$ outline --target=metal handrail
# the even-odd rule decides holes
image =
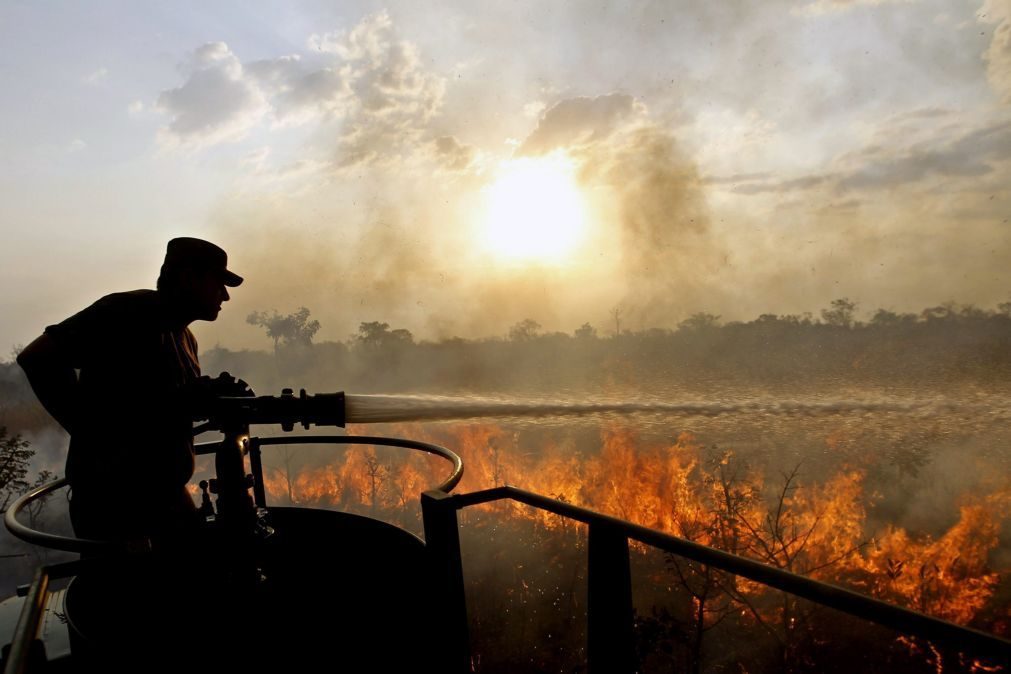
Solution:
[[[358,436],[342,435],[340,436],[302,436],[286,437],[250,438],[250,445],[257,446],[299,444],[321,444],[325,443],[346,444],[378,445],[413,449],[435,455],[445,459],[453,464],[453,469],[449,476],[433,489],[447,493],[457,486],[463,476],[464,468],[462,460],[457,454],[446,448],[430,443],[400,438],[369,436]]]
[[[624,546],[630,539],[784,591],[814,602],[898,631],[948,645],[961,652],[969,652],[977,656],[993,657],[1003,662],[1011,661],[1011,641],[998,636],[960,625],[866,596],[838,586],[819,581],[720,550],[657,531],[597,512],[510,486],[505,486],[461,495],[447,496],[432,494],[423,496],[423,504],[435,511],[455,511],[472,506],[507,499],[590,525],[591,535],[591,558],[593,531],[606,532]],[[609,577],[606,581],[613,586],[620,580]],[[626,598],[630,605],[630,592]]]
[[[4,516],[4,524],[12,535],[31,544],[58,550],[80,553],[97,554],[124,551],[130,548],[129,543],[85,539],[48,533],[32,529],[18,521],[17,517],[28,504],[70,484],[65,477],[38,487],[21,496],[9,507]],[[434,444],[399,438],[364,436],[297,436],[290,437],[250,438],[252,446],[292,444],[317,444],[321,443],[382,445],[419,450],[445,458],[454,465],[450,475],[434,488],[448,494],[462,479],[464,469],[462,459],[450,450]],[[215,441],[195,445],[196,454],[212,454],[221,444]]]
[[[48,598],[49,579],[70,574],[81,565],[81,560],[48,567],[40,567],[37,571],[21,612],[4,670],[4,674],[23,674],[31,664],[32,650],[44,606]],[[130,543],[83,539],[47,533],[31,529],[17,520],[18,514],[32,502],[68,485],[67,478],[61,478],[31,490],[18,498],[5,513],[4,522],[8,530],[15,536],[29,543],[53,549],[88,554],[123,552],[130,551]],[[463,475],[463,462],[457,454],[443,447],[425,442],[396,438],[365,436],[302,436],[296,437],[250,438],[250,452],[258,458],[259,447],[265,445],[330,443],[337,444],[362,444],[400,447],[422,451],[445,458],[454,465],[451,474],[436,487],[439,493],[446,494],[458,484]],[[219,448],[220,441],[195,444],[196,454],[211,454]],[[262,490],[262,470],[259,476]]]
[[[34,545],[71,552],[95,554],[106,553],[125,549],[125,544],[114,542],[78,538],[46,533],[32,529],[17,520],[18,514],[33,501],[43,497],[69,484],[68,480],[64,477],[38,487],[21,496],[9,507],[4,516],[4,523],[9,532],[18,538]]]

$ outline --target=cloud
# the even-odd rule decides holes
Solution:
[[[542,101],[533,101],[523,105],[523,116],[530,118],[539,118],[546,108],[546,104]]]
[[[269,98],[274,116],[281,124],[302,124],[327,118],[344,116],[352,109],[354,94],[350,85],[353,78],[352,68],[347,64],[337,62],[312,69],[306,67],[300,55],[295,54],[273,59],[255,61],[246,65],[246,69]]]
[[[258,173],[264,170],[271,151],[269,147],[265,146],[257,149],[247,154],[240,159],[240,165]]]
[[[843,191],[854,189],[878,189],[891,188],[917,182],[929,177],[953,178],[976,177],[991,173],[994,163],[1011,158],[1011,122],[1000,122],[971,131],[948,142],[932,143],[905,149],[893,155],[885,154],[873,157],[867,164],[842,177],[838,182],[839,189]]]
[[[104,67],[100,67],[83,78],[83,80],[86,84],[95,85],[100,83],[106,79],[109,73],[108,69]]]
[[[853,10],[859,7],[877,6],[888,4],[905,4],[914,2],[916,0],[816,0],[813,2],[808,2],[801,7],[795,10],[796,14],[808,16],[817,16]]]
[[[751,181],[745,180],[721,181],[734,183],[731,191],[740,194],[757,194],[769,192],[783,193],[787,192],[808,190],[823,184],[832,177],[828,175],[811,175],[786,180],[760,179]]]
[[[753,173],[740,173],[727,176],[706,176],[700,179],[703,184],[726,185],[737,185],[741,183],[745,183],[757,181],[765,181],[771,179],[773,174],[766,172],[755,172]]]
[[[983,57],[987,65],[987,77],[990,84],[993,89],[1005,104],[1011,104],[1011,8],[1005,0],[985,0],[979,11],[979,21],[995,25],[992,39]]]
[[[885,122],[863,148],[836,158],[825,170],[808,175],[778,178],[770,174],[749,174],[705,178],[707,184],[727,186],[730,191],[746,195],[770,193],[782,194],[828,188],[838,193],[892,189],[919,184],[930,179],[946,179],[975,178],[992,173],[997,164],[1011,159],[1011,122],[1002,120],[983,123],[975,127],[958,126],[951,123],[949,112],[938,109],[921,109],[895,116]],[[936,120],[941,126],[917,127],[913,125]]]
[[[454,136],[440,136],[433,141],[434,150],[440,165],[449,170],[460,171],[467,169],[473,162],[476,153],[472,146],[462,144]]]
[[[387,12],[383,11],[366,17],[351,30],[310,36],[309,48],[336,57],[335,62],[321,69],[302,73],[289,71],[287,85],[277,107],[281,116],[311,113],[335,113],[348,117],[348,144],[355,149],[350,154],[369,155],[368,142],[380,142],[379,137],[408,127],[417,128],[430,120],[442,103],[444,79],[422,68],[416,46],[400,38]]]
[[[591,98],[587,97],[570,98],[557,103],[542,114],[536,128],[518,149],[518,154],[525,155],[543,154],[560,147],[589,143],[607,137],[641,107],[632,96],[616,93]]]
[[[291,82],[302,76],[304,70],[301,57],[298,53],[271,59],[264,59],[251,62],[245,65],[245,69],[248,74],[256,79],[261,89],[266,93],[272,95],[288,90]]]
[[[398,39],[388,16],[383,12],[363,20],[343,41],[331,40],[326,44],[346,58],[347,85],[351,92],[343,136],[339,140],[335,160],[336,166],[347,167],[365,163],[388,163],[421,146],[429,123],[441,107],[445,90],[445,79],[423,68],[416,48],[412,43]]]
[[[243,138],[262,117],[266,109],[264,97],[258,86],[246,74],[240,62],[223,41],[204,44],[194,52],[190,61],[188,78],[182,86],[162,92],[157,101],[158,109],[170,115],[172,120],[159,133],[164,144],[197,147]]]
[[[389,44],[389,37],[393,30],[393,23],[387,11],[383,10],[364,18],[359,24],[349,31],[337,31],[320,35],[314,33],[308,40],[309,48],[320,52],[334,54],[347,61],[368,60],[377,65],[383,60],[383,54],[387,51]]]
[[[350,30],[311,36],[308,46],[319,54],[310,66],[299,53],[242,64],[223,42],[208,43],[196,50],[187,67],[188,77],[182,86],[161,93],[157,107],[173,117],[160,134],[169,143],[192,146],[202,146],[241,139],[268,113],[281,125],[317,123],[313,146],[325,148],[331,170],[366,164],[394,162],[414,153],[426,154],[433,139],[427,126],[441,108],[445,86],[444,78],[424,68],[415,45],[400,38],[387,12],[369,15]]]

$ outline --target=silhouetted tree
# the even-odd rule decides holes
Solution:
[[[19,433],[9,437],[6,426],[0,426],[0,512],[5,512],[7,508],[14,499],[39,483],[29,483],[27,479],[31,460],[35,453],[28,441],[23,439]],[[47,471],[44,478],[51,477]],[[36,510],[32,515],[37,516]]]
[[[399,328],[393,330],[390,332],[389,341],[394,344],[401,345],[413,344],[414,342],[412,333],[406,329]]]
[[[529,341],[537,337],[542,326],[537,322],[529,318],[521,321],[513,325],[509,330],[508,336],[511,341]]]
[[[615,338],[621,335],[620,326],[620,319],[622,311],[621,306],[615,306],[610,312],[610,314],[613,318],[615,322]]]
[[[588,323],[585,323],[574,331],[574,337],[582,339],[589,339],[597,337],[597,330],[593,326]]]
[[[357,336],[353,338],[357,343],[365,348],[380,349],[391,346],[413,344],[413,335],[409,330],[403,329],[390,330],[389,323],[373,321],[360,323]]]
[[[390,472],[389,467],[381,463],[374,453],[367,455],[366,462],[366,470],[369,480],[370,489],[369,487],[370,508],[374,517],[379,504],[379,494]]]
[[[307,347],[311,346],[313,338],[320,328],[319,320],[310,320],[310,310],[305,307],[301,307],[296,311],[287,315],[281,315],[277,312],[253,312],[247,316],[247,323],[262,327],[266,330],[267,336],[273,340],[275,351],[282,347],[300,346]]]
[[[792,325],[803,326],[807,326],[812,324],[811,312],[806,312],[802,314],[792,314],[784,315],[779,319],[783,322]]]
[[[831,308],[822,310],[821,315],[825,323],[836,326],[848,328],[854,324],[854,318],[857,304],[847,298],[839,298],[831,302]]]
[[[956,318],[958,314],[958,310],[956,306],[953,302],[947,302],[941,305],[924,309],[921,313],[923,320],[927,322],[940,321],[947,321]]]
[[[881,327],[894,326],[904,324],[914,323],[916,319],[915,315],[911,314],[901,314],[885,309],[878,309],[871,319],[870,323],[874,326]]]
[[[698,312],[678,324],[679,330],[694,332],[698,332],[718,327],[720,316],[702,312]]]

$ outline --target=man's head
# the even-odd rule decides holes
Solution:
[[[227,269],[227,254],[220,247],[201,239],[182,237],[169,241],[157,286],[158,290],[171,297],[183,311],[187,320],[215,320],[221,308],[221,304],[230,298],[226,287],[235,287],[241,284],[243,279]]]

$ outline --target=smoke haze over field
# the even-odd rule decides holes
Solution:
[[[818,311],[838,296],[854,298],[863,306],[912,311],[947,300],[992,307],[1011,298],[1011,99],[1010,16],[1004,2],[816,2],[583,4],[489,3],[477,14],[467,4],[351,3],[337,8],[309,1],[277,7],[234,5],[125,8],[102,2],[85,12],[14,4],[0,10],[0,36],[25,61],[0,93],[0,148],[10,159],[0,171],[0,217],[7,244],[0,253],[0,345],[28,342],[39,330],[108,292],[152,285],[168,237],[193,234],[221,242],[246,280],[217,323],[196,325],[203,346],[264,347],[263,337],[243,322],[251,310],[310,308],[323,326],[318,339],[342,340],[363,321],[382,320],[426,338],[498,336],[524,317],[569,333],[585,321],[607,330],[616,307],[628,329],[672,325],[701,310],[730,320]],[[578,192],[584,213],[576,240],[556,258],[508,257],[482,243],[491,219],[489,194],[512,171],[547,165],[564,168]],[[511,200],[527,209],[497,216],[537,220],[560,196],[520,191]],[[532,230],[549,238],[559,223],[547,218]],[[41,50],[39,35],[57,36],[52,50]]]

